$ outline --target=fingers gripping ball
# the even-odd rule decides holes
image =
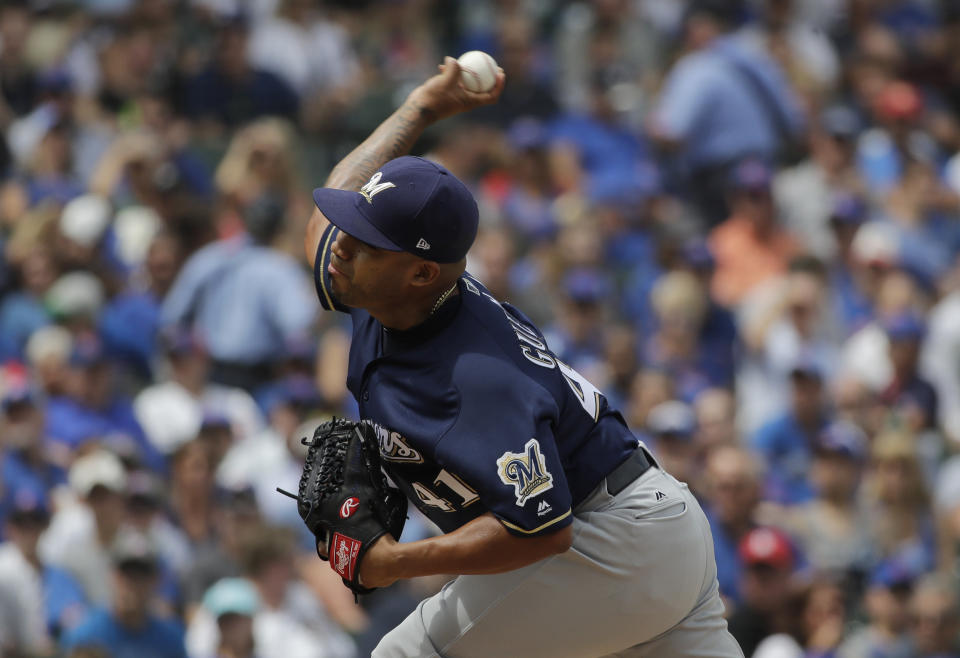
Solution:
[[[475,50],[464,53],[457,59],[461,73],[461,83],[466,90],[473,92],[487,92],[494,88],[497,78],[498,66],[495,60],[485,52]]]
[[[299,514],[316,538],[319,557],[330,560],[331,567],[356,594],[372,591],[358,584],[359,566],[367,550],[384,532],[390,532],[398,540],[406,518],[407,500],[402,493],[388,485],[380,464],[379,445],[374,428],[369,423],[358,423],[336,418],[318,426],[311,441],[302,440],[308,448],[296,498]]]

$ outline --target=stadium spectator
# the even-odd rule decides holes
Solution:
[[[3,438],[3,451],[0,457],[0,480],[8,491],[21,491],[30,490],[42,497],[53,488],[66,482],[66,472],[45,450],[45,427],[43,401],[39,392],[29,377],[29,372],[20,364],[9,364],[0,371],[0,434]]]
[[[259,431],[263,424],[260,412],[251,396],[241,389],[208,382],[209,358],[199,338],[186,330],[176,328],[160,337],[165,346],[164,352],[169,366],[170,378],[166,381],[145,388],[133,402],[135,416],[152,444],[161,453],[170,454],[183,444],[195,438],[201,430],[205,416],[220,416],[226,420],[227,426],[238,439],[243,439]]]
[[[260,116],[273,115],[294,118],[298,112],[299,100],[295,91],[282,79],[271,72],[252,67],[246,58],[250,26],[246,17],[238,14],[222,19],[216,30],[214,55],[208,67],[187,82],[184,101],[187,112],[199,122],[202,129],[214,134],[236,127]]]
[[[116,375],[99,338],[93,334],[85,334],[75,338],[71,355],[65,394],[50,398],[47,407],[47,432],[51,439],[74,454],[88,444],[106,442],[121,447],[134,459],[162,471],[165,467],[162,455],[149,443],[135,417],[130,401],[115,389]]]
[[[761,52],[725,35],[735,26],[740,2],[698,1],[691,3],[684,22],[685,55],[670,70],[652,116],[650,131],[655,140],[678,153],[676,166],[681,172],[695,207],[708,227],[715,225],[728,217],[727,183],[731,170],[742,159],[752,155],[771,162],[788,143],[798,138],[803,127],[803,120],[798,102],[778,66]]]
[[[600,273],[586,269],[578,269],[570,272],[562,283],[563,292],[557,313],[557,323],[544,331],[549,346],[559,358],[576,370],[586,373],[588,378],[600,369],[603,353],[603,339],[604,301],[608,293],[608,283]]]
[[[936,531],[932,516],[928,489],[917,453],[917,447],[914,436],[893,430],[874,437],[871,447],[871,466],[865,486],[867,508],[866,513],[873,544],[880,558],[889,559],[896,558],[919,573],[933,568],[935,564]]]
[[[757,527],[745,534],[739,542],[738,553],[743,565],[741,580],[742,602],[734,610],[728,621],[730,631],[738,641],[745,655],[752,655],[759,644],[766,636],[781,632],[789,632],[794,623],[791,607],[791,577],[797,562],[794,550],[788,538],[781,531],[768,527]]]
[[[10,609],[4,606],[0,630],[0,638],[6,652],[30,655],[50,655],[60,635],[69,632],[86,618],[87,603],[80,586],[66,571],[45,563],[38,554],[38,540],[50,521],[49,502],[43,493],[30,488],[8,490],[9,500],[4,534],[8,540],[0,545],[0,600],[13,603]]]
[[[827,425],[830,413],[824,395],[822,367],[812,361],[801,359],[790,368],[790,376],[792,387],[790,407],[784,414],[762,426],[751,439],[751,446],[766,462],[768,470],[764,497],[769,500],[785,504],[796,504],[810,500],[813,496],[812,484],[807,477],[813,448],[816,439]]]
[[[738,374],[738,392],[742,395],[741,422],[744,427],[753,427],[783,411],[788,405],[790,370],[797,361],[804,359],[820,365],[822,377],[829,382],[839,355],[838,334],[828,305],[827,284],[824,268],[818,260],[806,257],[800,257],[793,260],[785,277],[766,286],[744,305],[741,323],[745,351]]]
[[[112,588],[111,605],[95,611],[81,624],[64,635],[61,644],[67,650],[90,647],[100,649],[117,658],[134,658],[145,655],[158,654],[172,658],[187,658],[182,631],[174,621],[154,616],[150,607],[159,572],[159,563],[147,538],[134,532],[120,536],[110,555],[112,567],[108,577],[108,586]]]
[[[843,589],[828,577],[820,577],[797,588],[801,591],[794,592],[792,598],[796,608],[792,632],[770,635],[759,644],[753,655],[754,658],[806,658],[810,656],[833,656],[841,640],[849,617]]]
[[[716,260],[716,268],[712,281],[712,296],[721,304],[731,307],[739,305],[762,284],[786,272],[790,260],[797,250],[796,241],[779,223],[771,196],[771,169],[760,160],[750,159],[742,162],[732,169],[724,188],[730,195],[730,215],[710,232],[710,248]]]
[[[44,296],[56,279],[56,265],[49,251],[40,246],[30,251],[19,265],[18,273],[23,283],[23,290],[6,296],[0,306],[0,357],[3,361],[12,360],[23,360],[27,340],[35,330],[50,323],[51,318],[43,303]]]
[[[226,490],[220,493],[214,509],[214,531],[207,541],[192,544],[190,558],[181,581],[186,609],[192,612],[200,605],[207,589],[222,578],[241,576],[241,566],[243,551],[250,537],[260,529],[262,521],[252,490]]]
[[[889,356],[893,372],[893,376],[887,388],[880,392],[880,401],[902,416],[901,424],[905,425],[909,430],[917,432],[935,427],[938,416],[938,400],[936,392],[930,383],[920,377],[917,371],[920,350],[925,333],[925,326],[919,318],[909,313],[887,319],[883,326],[889,345]]]
[[[255,620],[255,635],[264,658],[299,657],[306,658],[315,654],[318,649],[335,658],[349,658],[355,655],[353,641],[333,624],[321,605],[302,581],[296,577],[293,546],[289,534],[277,529],[267,527],[251,537],[244,554],[244,572],[254,585],[261,603],[261,608]]]
[[[256,657],[253,619],[259,607],[259,598],[255,589],[248,581],[241,579],[223,579],[210,588],[204,596],[203,607],[216,621],[219,639],[215,653],[208,655],[220,658],[252,658]]]
[[[947,292],[931,311],[926,338],[922,346],[920,373],[921,377],[928,379],[936,391],[940,412],[938,420],[945,433],[952,442],[960,441],[960,371],[957,367],[956,355],[960,354],[960,327],[952,320],[960,310],[960,278],[956,269],[954,273],[948,280]]]
[[[110,580],[110,551],[124,524],[126,510],[124,493],[127,485],[127,475],[119,458],[105,449],[98,449],[80,457],[71,465],[68,477],[70,487],[77,501],[58,509],[52,520],[50,529],[45,533],[40,549],[41,558],[46,562],[64,569],[81,585],[86,599],[94,606],[108,606],[112,599]]]
[[[317,306],[304,274],[293,259],[268,247],[282,226],[284,208],[277,198],[266,196],[248,206],[244,216],[247,232],[212,243],[194,254],[185,264],[164,302],[161,314],[161,325],[174,331],[180,330],[195,331],[212,359],[210,379],[221,384],[252,390],[272,375],[271,355],[281,351],[286,344],[309,332]]]
[[[678,479],[690,483],[695,492],[699,489],[697,485],[696,460],[697,455],[694,443],[696,428],[696,419],[692,408],[683,402],[674,399],[657,405],[648,412],[644,429],[653,450],[664,469],[672,473],[678,473]]]
[[[824,110],[810,134],[810,158],[775,176],[773,189],[774,199],[786,227],[802,241],[806,249],[821,258],[828,259],[836,256],[836,245],[827,225],[834,207],[833,199],[837,194],[856,195],[866,191],[854,164],[855,141],[861,128],[861,121],[854,109],[843,105],[834,105]]]
[[[854,583],[868,573],[876,558],[873,537],[857,498],[868,455],[867,438],[859,428],[846,421],[835,421],[826,427],[815,440],[810,471],[810,479],[815,495],[809,502],[778,512],[777,523],[794,537],[812,569],[818,572],[842,575]]]
[[[938,575],[931,575],[920,579],[916,584],[909,605],[911,633],[915,654],[919,658],[932,658],[960,654],[960,641],[957,636],[960,631],[960,614],[955,587],[948,579]]]
[[[718,576],[721,594],[734,610],[742,599],[741,589],[743,566],[738,549],[741,541],[757,524],[757,508],[762,492],[762,466],[754,455],[739,447],[733,445],[719,446],[707,456],[704,472],[704,489],[705,509],[712,531],[718,568]]]
[[[677,270],[666,274],[659,279],[651,292],[651,300],[656,320],[656,328],[644,342],[642,356],[645,365],[663,371],[671,376],[679,398],[689,402],[693,401],[699,393],[712,386],[723,386],[729,383],[732,375],[722,357],[717,358],[701,340],[709,306],[707,293],[702,282],[690,272]]]
[[[893,658],[906,658],[914,656],[907,630],[909,618],[908,605],[918,573],[896,560],[888,560],[880,563],[871,574],[864,598],[864,602],[867,615],[867,623],[853,631],[838,648],[837,655],[841,658],[865,658],[878,655]]]

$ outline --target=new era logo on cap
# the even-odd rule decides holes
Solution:
[[[405,251],[441,263],[454,263],[464,258],[476,236],[479,216],[477,205],[472,195],[465,185],[442,166],[418,157],[405,156],[386,162],[359,191],[320,188],[313,191],[314,200],[318,208],[331,223],[344,232],[363,242],[378,248],[393,251]],[[386,191],[390,192],[375,202],[373,198]]]

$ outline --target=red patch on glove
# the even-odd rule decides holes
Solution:
[[[339,575],[349,581],[353,582],[358,555],[362,546],[362,542],[338,533],[334,533],[329,558],[331,566]]]

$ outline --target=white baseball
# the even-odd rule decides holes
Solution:
[[[464,88],[473,92],[488,92],[495,86],[498,69],[496,61],[487,53],[475,50],[464,53],[457,60],[461,70],[461,82]]]

